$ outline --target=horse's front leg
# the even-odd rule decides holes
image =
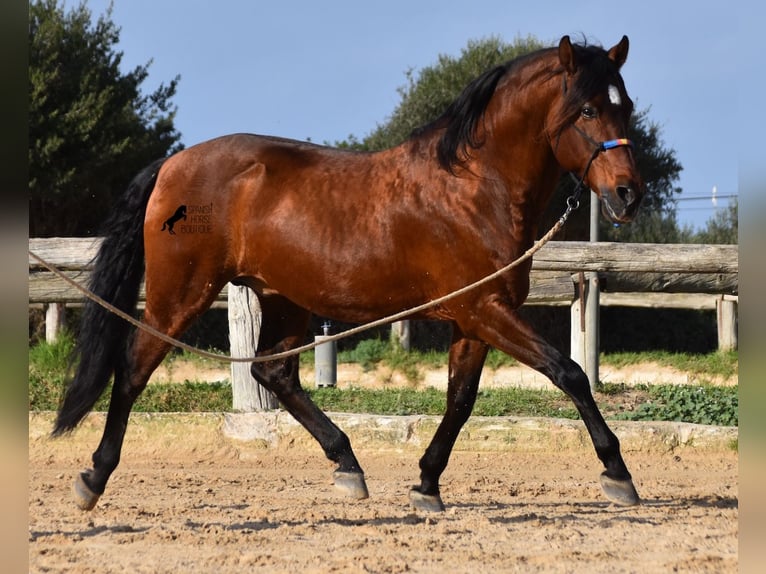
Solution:
[[[335,487],[348,496],[360,499],[369,497],[363,471],[355,456],[348,438],[311,399],[300,384],[298,355],[279,360],[253,363],[250,371],[256,380],[273,393],[285,408],[319,443],[328,459],[338,464],[334,477]],[[262,318],[262,327],[259,339],[259,356],[285,351],[297,346],[302,342],[310,314],[278,295],[261,298]]]
[[[475,323],[475,331],[481,339],[498,349],[512,356],[550,378],[554,384],[568,395],[579,412],[594,445],[597,455],[606,468],[601,477],[601,485],[608,499],[620,505],[636,505],[640,500],[634,487],[631,476],[622,457],[618,438],[608,427],[592,395],[588,379],[582,368],[569,358],[563,355],[539,336],[515,311],[500,301],[494,299],[482,308],[480,320]]]
[[[266,388],[274,393],[284,407],[317,441],[324,451],[327,458],[338,464],[333,476],[336,488],[351,497],[361,499],[369,497],[364,477],[364,473],[353,452],[349,439],[310,398],[300,385],[298,375],[298,357],[294,356],[283,360],[263,363],[253,363],[251,371],[255,379]],[[285,351],[289,348],[279,346],[269,349],[268,353]]]
[[[461,429],[471,414],[476,398],[481,373],[488,350],[488,346],[482,342],[465,338],[455,325],[449,356],[449,374],[446,412],[432,440],[420,461],[421,484],[410,491],[410,503],[417,509],[431,511],[444,511],[444,505],[440,496],[439,479],[446,467],[453,447]]]

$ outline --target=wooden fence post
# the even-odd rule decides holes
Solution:
[[[585,286],[583,273],[579,273],[572,276],[572,279],[576,286],[575,290],[576,296],[572,302],[570,308],[570,358],[584,369],[586,364],[585,355],[586,357],[585,316],[585,297],[584,290]]]
[[[45,329],[46,341],[49,343],[54,343],[57,339],[59,335],[66,325],[65,318],[65,304],[53,302],[46,305],[45,310]]]
[[[736,299],[725,296],[720,297],[716,302],[718,339],[718,349],[724,351],[732,350],[738,348],[738,303]]]
[[[588,272],[585,274],[587,287],[586,294],[586,333],[585,372],[588,377],[591,390],[595,392],[599,383],[600,335],[600,289],[598,273],[594,272]]]
[[[589,380],[591,390],[595,390],[598,384],[599,376],[599,353],[600,349],[599,334],[599,309],[600,303],[598,274],[593,272],[581,272],[571,277],[576,285],[577,296],[570,306],[570,356],[585,372]]]
[[[247,287],[228,284],[228,311],[230,346],[231,355],[237,357],[253,356],[256,352],[261,323],[261,310],[257,296]],[[275,396],[269,391],[260,385],[252,376],[250,370],[250,363],[234,362],[231,365],[231,380],[233,396],[233,407],[235,411],[246,412],[270,410],[276,409],[279,404]]]
[[[391,340],[399,345],[404,350],[409,351],[411,346],[411,326],[409,320],[403,320],[392,323],[391,328]]]

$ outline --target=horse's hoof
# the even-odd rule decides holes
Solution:
[[[607,498],[614,503],[623,506],[633,506],[640,504],[640,499],[631,479],[623,480],[619,480],[608,477],[604,472],[600,477],[601,486]]]
[[[73,487],[73,491],[78,508],[84,511],[89,511],[93,509],[100,497],[100,495],[93,492],[84,480],[84,473],[79,473],[75,481]]]
[[[335,471],[333,475],[335,488],[345,495],[352,498],[359,499],[367,499],[369,495],[363,472],[349,472]]]
[[[411,506],[416,509],[419,510],[431,512],[443,512],[445,507],[439,495],[427,495],[420,492],[416,487],[409,490],[409,498]]]

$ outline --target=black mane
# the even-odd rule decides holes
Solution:
[[[498,83],[508,70],[510,63],[506,63],[492,68],[476,78],[466,86],[456,100],[451,103],[442,115],[432,122],[416,130],[412,135],[419,135],[435,129],[446,128],[437,145],[437,153],[439,164],[449,172],[454,173],[455,166],[464,164],[468,157],[468,148],[478,148],[484,143],[476,137],[476,127],[483,117],[487,106],[493,95]]]

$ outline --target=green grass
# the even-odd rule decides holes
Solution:
[[[187,381],[179,384],[150,384],[134,405],[134,411],[145,412],[183,412],[206,411],[225,411],[231,409],[232,399],[232,392],[230,384]],[[29,408],[36,411],[57,409],[63,395],[69,362],[69,356],[74,345],[72,338],[65,334],[55,344],[41,343],[29,349]],[[107,411],[110,391],[108,387],[104,394],[95,405],[94,410]],[[183,360],[183,357],[173,356],[168,361]],[[195,356],[196,361],[210,361]]]
[[[682,385],[657,385],[646,388],[649,398],[633,412],[619,414],[614,418],[628,420],[657,420],[678,421],[709,425],[728,426],[738,426],[738,387],[719,387],[707,385],[694,386]]]
[[[355,349],[338,353],[338,363],[357,363],[366,371],[373,370],[378,364],[385,364],[390,368],[404,374],[409,381],[416,382],[420,379],[420,370],[442,366],[446,363],[446,353],[434,351],[420,351],[416,350],[406,351],[400,346],[381,339],[368,339],[360,342]]]
[[[606,355],[601,355],[600,360],[601,364],[616,367],[622,367],[640,363],[655,362],[660,365],[703,376],[721,376],[725,378],[735,375],[738,371],[738,351],[714,352],[706,354],[673,353],[661,351],[639,353],[618,353]]]
[[[650,351],[652,352],[601,354],[600,359],[601,364],[618,367],[650,362],[690,373],[709,377],[718,376],[726,378],[738,373],[738,355],[737,351],[721,352],[713,352],[706,354],[674,353],[662,351]],[[384,364],[394,369],[412,372],[414,367],[429,368],[448,365],[448,353],[435,351],[424,352],[415,350],[407,352],[383,339],[369,339],[361,342],[355,349],[338,353],[338,363],[358,363],[366,370],[374,369],[378,364]],[[520,364],[515,359],[491,347],[485,362],[485,367],[493,370]],[[301,354],[301,365],[312,365],[314,360],[313,351]]]
[[[738,388],[732,387],[666,385],[630,387],[613,385],[605,393],[597,392],[595,397],[605,418],[613,420],[654,421],[677,421],[720,426],[738,426]],[[361,412],[385,415],[442,415],[446,407],[446,396],[444,392],[431,388],[419,390],[406,388],[386,389],[338,388],[322,388],[307,391],[323,410],[338,412]],[[579,415],[569,399],[561,391],[512,388],[495,388],[480,391],[472,415],[477,416],[527,416],[578,419]],[[638,399],[638,405],[632,408],[624,398],[635,404]]]
[[[420,390],[408,388],[378,389],[349,388],[345,389],[330,388],[308,389],[311,398],[324,410],[334,412],[361,412],[384,415],[443,415],[446,408],[446,394],[442,391],[432,388],[428,388]],[[552,416],[567,418],[577,418],[577,412],[559,391],[541,391],[522,389],[490,389],[485,391],[480,391],[472,415],[479,416]]]
[[[176,349],[168,354],[162,364],[172,370],[174,364],[178,363],[189,364],[201,368],[228,368],[229,363],[222,360],[216,360],[180,349]],[[228,350],[206,349],[208,352],[220,354],[224,356],[228,356]]]
[[[64,388],[68,366],[69,356],[74,345],[74,340],[67,334],[63,334],[55,344],[41,343],[29,349],[29,360],[28,381],[30,410],[53,410],[58,406],[62,389]]]
[[[600,385],[595,397],[605,417],[614,420],[667,420],[727,426],[738,426],[738,388],[709,385],[628,385],[609,383]],[[414,385],[410,388],[367,389],[363,388],[336,388],[306,389],[313,400],[324,410],[334,412],[361,412],[385,415],[442,415],[446,407],[446,393],[430,388],[418,388]],[[133,410],[149,412],[218,412],[231,410],[232,390],[228,382],[212,383],[188,380],[181,383],[151,383],[138,400]],[[552,387],[548,390],[505,388],[480,390],[473,413],[477,416],[532,416],[570,418],[579,417],[571,402],[562,392]],[[74,343],[70,337],[64,336],[55,344],[42,343],[29,349],[29,410],[55,410],[59,405],[65,384],[69,355]],[[417,382],[423,369],[446,365],[446,353],[406,352],[378,339],[362,342],[355,350],[339,354],[340,362],[357,362],[369,370],[382,363],[405,374],[410,381]],[[665,353],[607,355],[602,358],[604,364],[622,366],[650,361],[698,374],[730,376],[738,371],[738,355],[734,352],[696,356]],[[185,354],[174,354],[165,361],[170,362],[192,360],[203,366],[216,366],[217,362]],[[489,354],[487,366],[493,368],[516,363],[493,350]],[[94,410],[107,410],[109,388],[96,405]]]
[[[206,382],[186,381],[180,383],[149,385],[136,402],[133,410],[139,412],[230,412],[233,398],[231,384],[223,382],[207,383]],[[107,403],[103,402],[104,407],[105,411]]]
[[[426,351],[414,350],[406,351],[396,345],[382,339],[369,339],[360,342],[354,350],[340,351],[337,356],[339,363],[357,363],[366,371],[373,370],[378,364],[384,364],[394,369],[399,369],[403,371],[410,370],[414,367],[421,369],[435,368],[448,365],[448,353],[443,351]],[[488,368],[495,369],[505,366],[519,365],[515,359],[495,349],[490,349],[485,363]],[[314,365],[314,351],[309,351],[301,354],[300,363],[305,366]]]

